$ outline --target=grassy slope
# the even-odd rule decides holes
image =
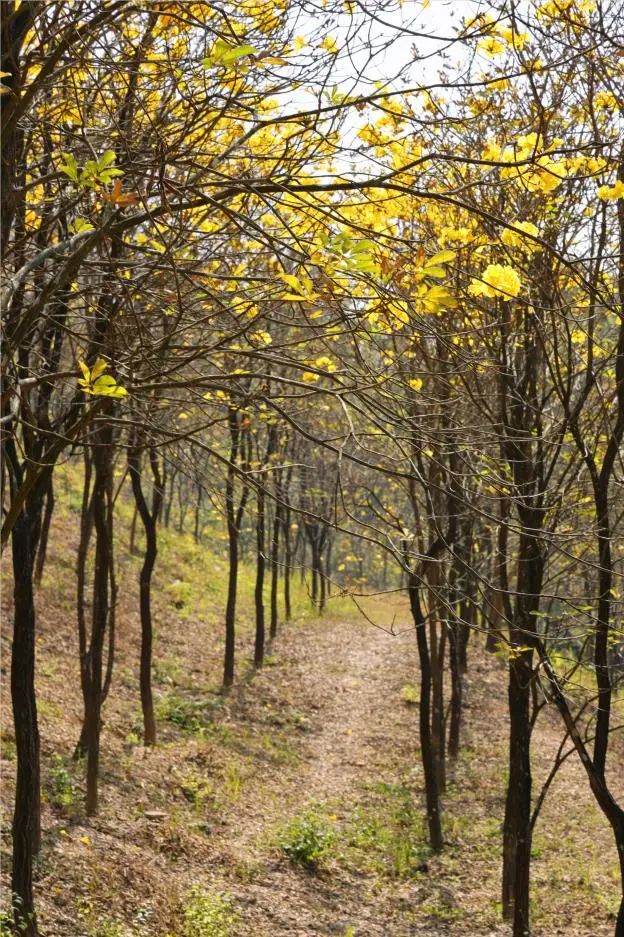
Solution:
[[[78,521],[77,474],[68,471],[50,543],[50,559],[39,596],[38,685],[44,766],[44,846],[37,873],[43,937],[187,937],[226,937],[228,915],[211,899],[189,900],[189,890],[198,882],[212,895],[229,891],[239,916],[230,933],[269,937],[321,934],[364,937],[406,937],[410,934],[506,934],[499,922],[500,835],[505,775],[505,679],[502,665],[473,646],[464,750],[446,801],[447,850],[440,858],[428,856],[422,829],[421,780],[415,747],[417,709],[403,700],[402,688],[413,680],[416,667],[411,629],[402,600],[370,599],[366,609],[378,624],[395,627],[396,635],[360,622],[345,599],[334,600],[324,622],[310,617],[304,588],[297,587],[295,621],[284,628],[262,674],[250,678],[252,569],[242,567],[239,627],[239,684],[225,701],[219,696],[225,568],[221,545],[196,545],[190,537],[164,531],[155,581],[156,642],[155,675],[160,737],[156,750],[145,752],[139,743],[137,574],[140,560],[128,555],[129,508],[120,501],[118,659],[111,695],[105,706],[100,817],[87,824],[82,811],[82,769],[69,759],[81,725],[73,593]],[[573,758],[554,785],[535,838],[534,889],[537,935],[608,935],[617,898],[615,850]],[[279,841],[301,839],[301,818],[327,848],[317,872],[296,868],[283,854]],[[9,826],[14,761],[6,683],[4,679],[2,826]],[[545,712],[536,729],[535,764],[538,779],[544,776],[560,736],[556,716]],[[190,932],[190,914],[223,919],[223,927]],[[7,870],[10,842],[5,832],[2,865]],[[4,628],[3,675],[10,660]]]

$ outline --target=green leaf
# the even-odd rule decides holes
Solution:
[[[61,156],[64,162],[59,166],[59,170],[75,182],[79,182],[78,166],[75,158],[72,154],[66,153],[62,153]]]
[[[115,162],[116,155],[113,150],[107,150],[99,157],[97,165],[100,170],[105,169],[110,166]]]
[[[252,45],[246,44],[233,48],[232,48],[223,54],[221,59],[222,63],[226,66],[233,64],[240,59],[247,56],[257,54],[257,51]]]
[[[79,234],[94,230],[94,225],[87,221],[83,218],[77,218],[71,227],[71,229],[75,234]]]
[[[108,183],[115,177],[124,175],[123,171],[117,168],[112,168],[110,169],[105,169],[98,172],[97,176],[98,180],[104,183]]]
[[[221,39],[217,39],[213,46],[209,55],[202,60],[203,67],[210,68],[218,65],[228,68],[246,56],[258,54],[256,48],[248,44],[243,44],[239,46],[233,46]]]

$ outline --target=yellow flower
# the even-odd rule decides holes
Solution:
[[[440,245],[444,246],[448,242],[459,242],[462,244],[467,244],[473,240],[475,235],[471,228],[464,226],[459,227],[443,226],[440,231],[438,238]]]
[[[605,185],[598,188],[598,196],[602,201],[613,200],[618,200],[624,197],[624,181],[620,180],[617,180],[613,187],[609,187]]]
[[[504,230],[501,236],[501,240],[507,247],[518,247],[533,251],[540,249],[539,245],[532,241],[523,237],[520,232],[523,232],[534,237],[538,236],[538,229],[536,225],[527,221],[515,221],[511,229],[508,228]]]
[[[518,295],[521,288],[521,281],[518,273],[511,266],[499,264],[490,264],[483,273],[480,279],[473,279],[469,287],[469,291],[472,295],[491,297],[501,296],[507,300]]]
[[[418,391],[423,387],[423,381],[419,378],[411,378],[408,382],[411,389]]]
[[[320,44],[320,47],[324,49],[332,54],[338,54],[338,46],[335,38],[331,36],[327,36]]]
[[[488,140],[488,141],[482,151],[481,156],[482,159],[487,160],[499,161],[501,158],[501,153],[502,149],[500,145],[493,140]]]
[[[615,97],[611,92],[605,91],[600,91],[594,96],[593,103],[595,108],[605,110],[618,109],[617,101]]]
[[[328,356],[319,356],[315,362],[315,366],[323,370],[330,372],[334,372],[336,369],[336,365],[334,361]]]
[[[508,27],[498,27],[498,35],[508,43],[521,51],[529,38],[527,32],[519,33]]]
[[[262,330],[250,334],[250,338],[254,344],[261,345],[267,345],[272,343],[272,339],[271,335],[266,331]]]
[[[478,46],[479,50],[488,56],[493,57],[505,51],[507,47],[505,43],[502,42],[494,36],[490,36],[479,41]]]
[[[302,376],[303,382],[312,383],[318,380],[318,375],[312,372],[308,371],[303,371]]]

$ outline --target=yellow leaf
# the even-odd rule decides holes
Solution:
[[[428,259],[425,265],[425,268],[436,265],[453,261],[456,257],[456,252],[451,250],[444,250],[434,255]]]
[[[284,273],[279,273],[278,275],[280,279],[284,281],[292,290],[302,294],[303,290],[302,286],[299,280],[295,275]]]
[[[108,364],[104,358],[98,358],[93,366],[91,370],[91,382],[95,382],[98,377],[105,371],[108,366]]]
[[[409,305],[404,301],[395,300],[388,303],[387,308],[388,313],[402,324],[407,324],[409,321]]]

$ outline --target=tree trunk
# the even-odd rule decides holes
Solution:
[[[173,468],[170,473],[169,480],[169,493],[164,506],[164,525],[167,529],[170,524],[170,519],[171,509],[173,504],[175,491],[175,481],[177,474],[177,469]]]
[[[254,666],[258,668],[262,667],[264,661],[265,639],[265,622],[263,593],[265,569],[265,496],[263,488],[259,488],[257,498],[256,545],[256,578],[254,595],[255,609],[255,629]]]
[[[317,572],[319,585],[318,602],[318,607],[319,613],[323,613],[325,609],[326,599],[326,580],[324,572],[323,562],[321,552],[319,551],[316,558],[317,566]]]
[[[12,550],[14,581],[14,623],[11,665],[11,693],[14,719],[17,762],[16,790],[13,823],[13,847],[12,890],[14,897],[14,917],[18,933],[33,937],[38,933],[34,910],[33,887],[33,858],[39,849],[40,839],[40,750],[35,691],[35,615],[32,573],[33,562],[30,524],[27,512],[23,510],[18,517],[12,532]]]
[[[138,509],[136,503],[135,504],[133,511],[130,529],[129,540],[129,552],[132,557],[136,554],[136,525],[138,513]]]
[[[290,531],[290,519],[291,515],[289,507],[284,512],[283,525],[284,555],[284,584],[283,588],[284,600],[284,616],[286,621],[292,620],[291,592],[290,593],[291,580],[292,554]]]
[[[200,538],[200,514],[202,498],[202,487],[198,483],[197,488],[197,493],[194,517],[194,541],[199,544]]]
[[[235,495],[235,470],[240,451],[243,449],[243,467],[249,466],[249,452],[245,452],[245,443],[249,437],[242,437],[242,430],[236,408],[230,407],[228,413],[228,425],[230,433],[231,446],[226,479],[225,498],[228,539],[228,556],[229,560],[227,600],[225,618],[225,640],[223,682],[223,689],[226,690],[233,685],[235,670],[235,622],[237,591],[239,556],[239,537],[245,508],[249,493],[249,484],[244,483],[238,508],[235,509],[234,499]]]
[[[311,601],[314,608],[318,607],[319,584],[318,583],[318,561],[314,544],[311,545],[312,551],[312,573],[311,596]]]
[[[52,473],[51,472],[47,484],[45,509],[36,557],[34,580],[35,584],[39,586],[41,581],[46,559],[50,527],[55,503]]]
[[[225,618],[225,646],[223,680],[223,687],[227,688],[233,685],[235,669],[235,623],[237,588],[238,570],[238,540],[239,532],[234,522],[228,516],[228,554],[229,560],[227,600]]]
[[[519,512],[522,528],[518,549],[518,593],[510,630],[510,647],[508,699],[510,724],[509,735],[509,774],[503,833],[503,917],[513,920],[513,937],[525,937],[529,932],[530,865],[532,833],[531,810],[532,777],[530,754],[532,723],[530,713],[531,691],[534,678],[532,660],[535,641],[535,612],[539,610],[544,563],[540,544],[534,533],[540,529],[541,517],[538,509],[523,507]]]
[[[93,521],[96,538],[91,639],[86,664],[85,731],[87,754],[87,782],[86,805],[87,815],[91,816],[97,812],[102,698],[102,670],[104,641],[109,614],[109,568],[111,559],[110,527],[107,509],[112,475],[112,434],[110,424],[105,424],[97,434],[93,448],[94,482],[92,498]]]
[[[510,724],[509,749],[509,774],[503,835],[503,918],[513,920],[513,937],[522,937],[529,933],[529,901],[531,834],[531,802],[532,780],[530,757],[531,725],[530,716],[530,689],[532,677],[531,652],[526,651],[513,658],[509,665],[509,684],[508,693]]]
[[[277,635],[278,621],[278,588],[279,566],[279,543],[280,529],[282,525],[281,516],[281,505],[278,501],[275,508],[275,512],[273,520],[271,548],[271,579],[270,602],[270,637],[273,638]]]
[[[449,663],[451,675],[451,686],[450,717],[448,743],[448,754],[450,759],[455,760],[458,756],[460,744],[460,735],[463,700],[463,681],[461,665],[460,642],[460,622],[454,612],[448,626],[449,648]]]
[[[128,459],[132,486],[137,509],[143,525],[146,537],[144,559],[139,579],[140,593],[141,639],[140,670],[140,690],[144,727],[144,745],[153,745],[156,741],[156,729],[151,682],[153,633],[151,606],[151,580],[157,556],[157,522],[160,512],[163,495],[162,483],[155,452],[149,453],[153,479],[153,490],[151,511],[142,490],[140,468],[140,451],[137,447],[129,450]]]
[[[443,848],[443,840],[441,823],[439,791],[433,753],[431,734],[431,668],[425,619],[421,607],[419,587],[415,575],[411,574],[409,578],[409,592],[410,604],[415,627],[421,675],[419,724],[421,753],[425,783],[426,806],[430,848],[436,853]]]

